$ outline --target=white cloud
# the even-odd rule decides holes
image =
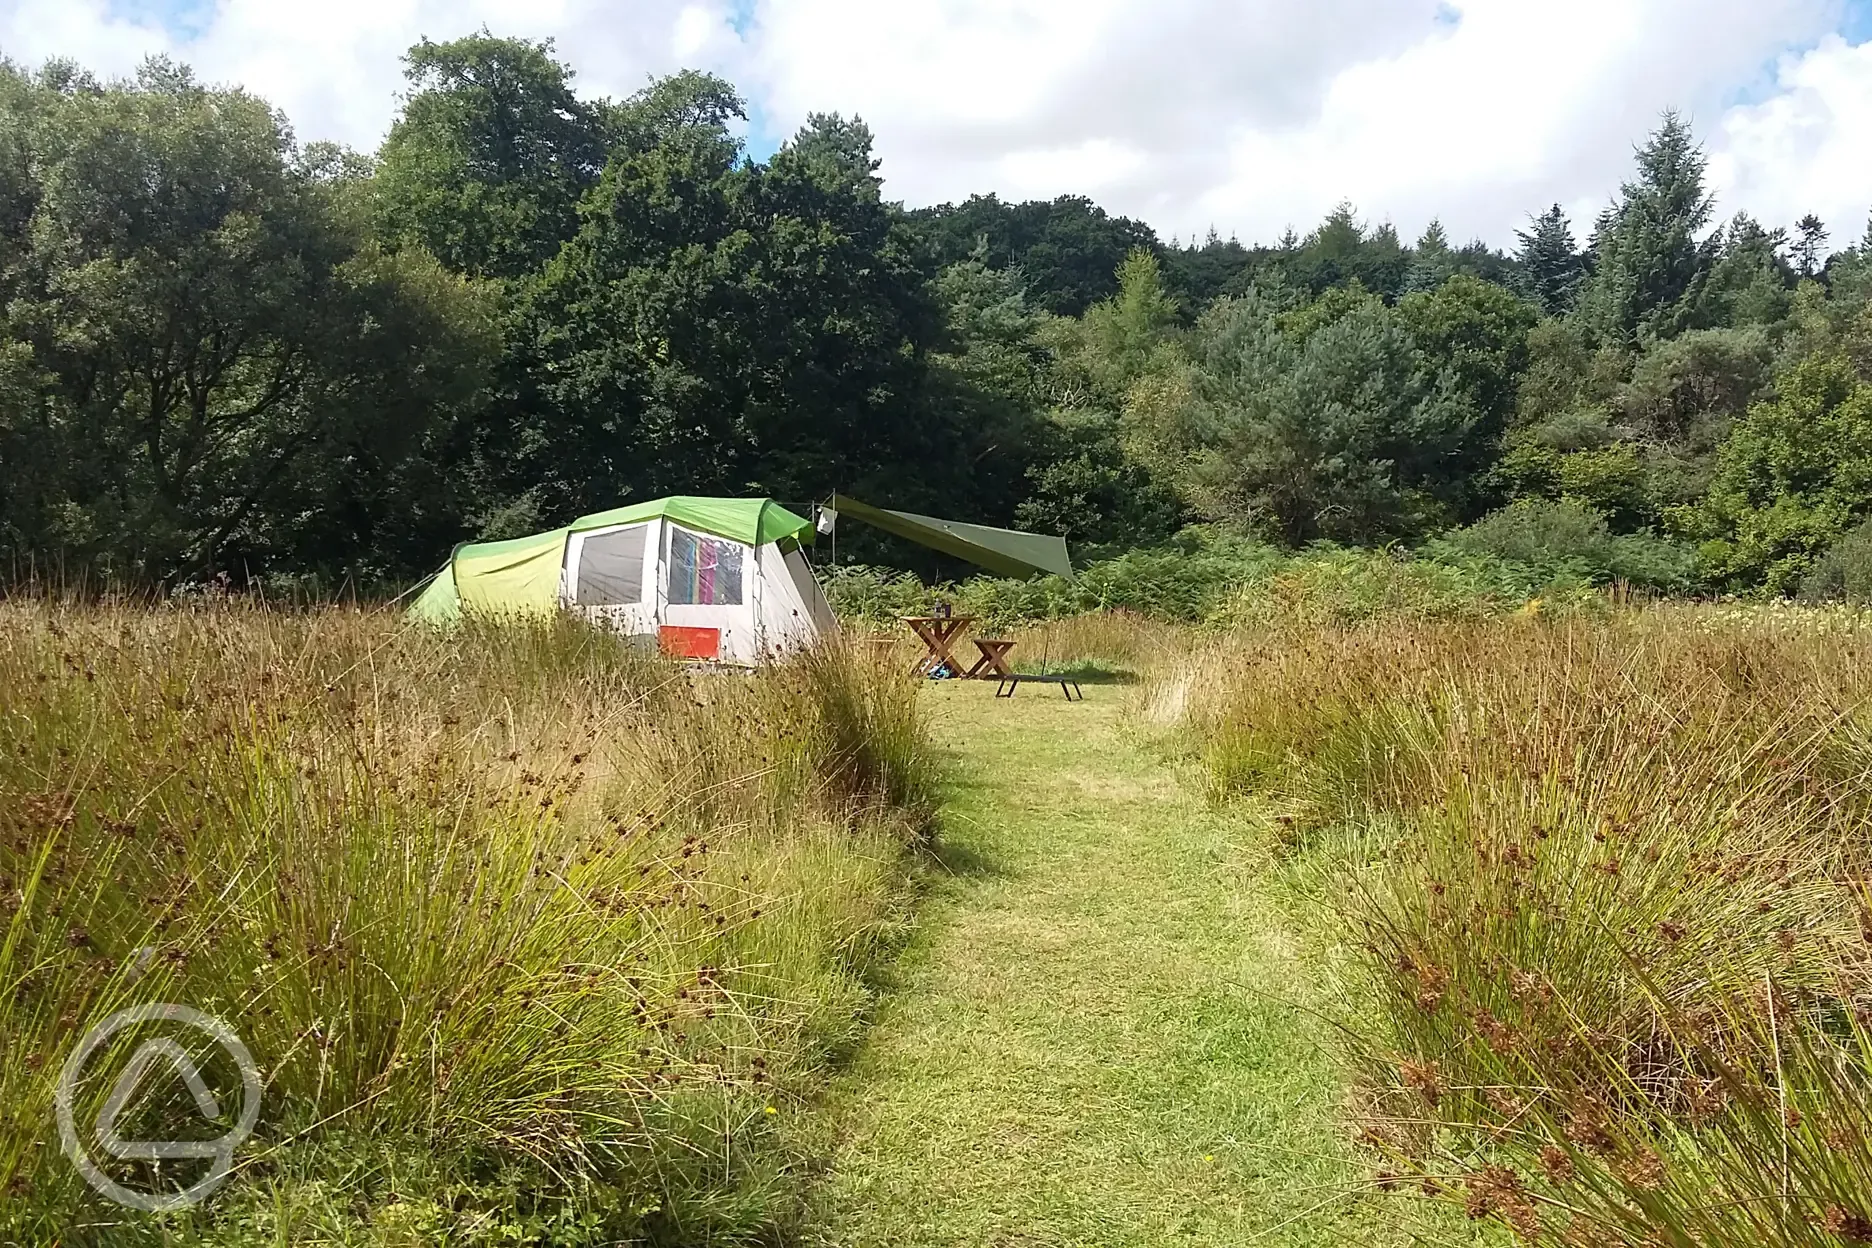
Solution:
[[[1227,135],[1247,125],[1278,133],[1307,122],[1337,73],[1369,57],[1401,50],[1435,30],[1437,0],[956,0],[946,3],[879,5],[870,0],[768,0],[760,5],[750,40],[754,81],[771,115],[794,124],[810,110],[835,107],[864,116],[877,134],[894,193],[921,203],[993,188],[1013,196],[1052,195],[1112,181],[1111,153],[1143,152],[1128,181],[1199,190],[1225,172]]]
[[[1184,238],[1213,226],[1252,241],[1311,226],[1342,199],[1414,236],[1435,215],[1460,239],[1476,235],[1505,246],[1527,213],[1559,200],[1570,207],[1582,232],[1631,167],[1631,150],[1669,106],[1703,119],[1721,115],[1720,101],[1794,41],[1817,39],[1837,16],[1829,0],[1577,0],[1569,4],[1471,0],[1449,6],[1393,0],[1184,0],[1178,3],[1030,0],[895,7],[881,15],[865,0],[769,0],[761,9],[752,49],[771,110],[789,122],[832,101],[872,122],[893,192],[915,204],[957,198],[976,190],[1044,197],[1096,187],[1101,203]]]
[[[555,40],[587,93],[622,95],[685,63],[726,73],[751,96],[770,126],[788,132],[814,110],[863,115],[875,131],[891,195],[917,205],[992,190],[1013,198],[1080,192],[1179,237],[1217,228],[1253,241],[1311,225],[1342,198],[1413,236],[1435,214],[1455,236],[1506,245],[1528,211],[1562,201],[1582,231],[1631,169],[1631,150],[1669,105],[1688,109],[1708,143],[1723,213],[1746,209],[1773,225],[1816,210],[1843,243],[1857,236],[1872,194],[1872,44],[1853,47],[1834,35],[1842,0],[1118,0],[330,0],[314,5],[265,0],[219,0],[192,34],[125,17],[126,0],[0,0],[0,51],[25,62],[63,54],[104,73],[127,73],[149,51],[189,60],[208,80],[245,84],[285,109],[301,135],[373,147],[395,113],[402,52],[419,37],[447,38],[478,28]],[[1728,104],[1746,87],[1754,101]]]
[[[1092,139],[1068,148],[1045,148],[1010,151],[999,157],[991,167],[992,182],[1016,185],[1062,185],[1070,181],[1076,192],[1095,197],[1133,178],[1148,165],[1150,157],[1138,148],[1104,139]]]
[[[104,0],[20,0],[14,3],[0,3],[0,52],[17,61],[33,64],[55,57],[67,57],[100,74],[117,75],[129,71],[147,54],[173,51],[172,41],[155,21],[138,22],[113,15]]]
[[[1713,138],[1712,178],[1725,204],[1745,207],[1769,224],[1787,224],[1812,211],[1828,224],[1835,248],[1859,242],[1872,209],[1872,163],[1865,158],[1872,149],[1872,42],[1851,47],[1838,37],[1829,37],[1808,53],[1783,59],[1777,74],[1777,92],[1758,104],[1731,109],[1723,118],[1719,134]]]

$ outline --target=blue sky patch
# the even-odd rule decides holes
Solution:
[[[746,102],[748,125],[745,141],[745,155],[757,162],[765,162],[773,156],[787,136],[779,131],[759,100],[749,97]],[[757,0],[729,0],[729,24],[744,43],[752,34]]]
[[[145,25],[157,25],[179,40],[188,40],[199,36],[214,19],[216,8],[215,0],[108,0],[106,10],[110,17]]]
[[[1846,0],[1844,17],[1840,32],[1849,43],[1856,45],[1872,40],[1872,0]]]
[[[786,137],[779,132],[758,100],[749,99],[747,103],[748,127],[744,148],[746,156],[754,161],[764,163],[775,154]]]
[[[1819,38],[1800,41],[1791,41],[1761,65],[1751,79],[1732,88],[1721,96],[1721,104],[1724,109],[1761,103],[1778,92],[1777,71],[1781,57],[1789,55],[1800,55],[1818,46]],[[1839,20],[1834,30],[1827,33],[1840,35],[1850,44],[1855,46],[1872,40],[1872,0],[1841,0],[1838,10]]]

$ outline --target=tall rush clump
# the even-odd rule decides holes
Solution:
[[[932,762],[910,682],[830,648],[751,676],[694,677],[574,623],[470,626],[451,638],[402,629],[391,616],[338,610],[293,614],[238,608],[147,611],[0,603],[0,1165],[0,1223],[13,1239],[49,1239],[83,1224],[99,1242],[320,1237],[415,1243],[469,1231],[556,1243],[760,1238],[795,1216],[789,1116],[864,1018],[866,964],[899,919],[910,847],[929,832]],[[153,1001],[184,1003],[227,1019],[263,1068],[263,1114],[233,1182],[204,1209],[158,1222],[95,1198],[59,1151],[52,1096],[61,1065],[86,1029],[119,1007]],[[157,1097],[136,1107],[138,1138],[195,1138],[194,1104]],[[82,1088],[77,1119],[92,1121],[107,1084]],[[156,1177],[128,1162],[120,1177],[147,1186]]]
[[[1378,1156],[1378,1183],[1453,1199],[1531,1242],[1586,1244],[1872,1243],[1872,976],[1872,915],[1865,902],[1872,861],[1871,646],[1861,640],[1667,609],[1626,612],[1605,623],[1516,620],[1438,628],[1392,623],[1351,631],[1235,638],[1201,660],[1185,709],[1219,790],[1256,793],[1285,830],[1301,915],[1339,1000],[1361,1134]]]

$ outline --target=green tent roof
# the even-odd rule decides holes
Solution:
[[[874,507],[851,498],[835,495],[830,508],[839,515],[849,515],[893,534],[956,557],[1003,576],[1024,577],[1047,573],[1069,578],[1074,575],[1064,538],[1010,530]]]
[[[738,499],[689,496],[675,496],[580,517],[568,527],[572,533],[663,517],[690,528],[753,545],[763,545],[789,538],[809,543],[812,539],[812,524],[770,499]]]
[[[548,614],[558,609],[566,541],[570,534],[663,518],[695,530],[757,546],[788,539],[809,543],[813,536],[811,523],[769,499],[738,499],[674,496],[585,516],[564,527],[516,539],[462,545],[409,608],[408,618],[442,624],[458,620],[464,607],[495,614],[524,615]]]

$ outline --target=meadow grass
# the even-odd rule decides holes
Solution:
[[[0,605],[0,1237],[22,1243],[600,1244],[1372,1243],[1504,1238],[1585,1245],[1872,1243],[1872,1004],[1867,802],[1872,766],[1872,627],[1858,614],[1728,606],[1449,611],[1385,589],[1376,611],[1318,605],[1310,588],[1287,611],[1245,613],[1223,634],[1109,610],[1016,631],[1016,665],[1149,678],[1136,693],[1095,689],[1090,703],[909,680],[905,640],[829,647],[751,675],[694,676],[569,621],[426,634],[369,611]],[[230,1019],[264,1067],[264,1115],[233,1182],[201,1211],[152,1220],[95,1198],[59,1152],[50,1095],[62,1058],[93,1020],[139,1001],[183,1001]],[[1220,807],[1185,789],[1142,728],[1175,724]],[[195,1107],[161,1091],[136,1105],[133,1136],[187,1135]],[[186,1183],[124,1162],[126,1181]],[[874,1032],[879,980],[897,985]]]
[[[1866,1088],[1872,1048],[1872,912],[1867,905],[1872,650],[1863,631],[1827,614],[1675,606],[1617,611],[1607,619],[1383,620],[1356,627],[1250,629],[1159,670],[1146,706],[1188,727],[1218,796],[1250,795],[1281,833],[1296,922],[1331,998],[1372,1177],[1388,1188],[1441,1198],[1528,1241],[1592,1245],[1840,1244],[1872,1241],[1872,1118]]]
[[[392,615],[335,608],[286,613],[235,605],[155,610],[17,602],[0,605],[0,1235],[19,1243],[757,1243],[789,1233],[803,1204],[795,1118],[861,1031],[873,997],[867,979],[904,924],[913,854],[932,831],[934,762],[913,686],[893,669],[832,646],[754,674],[696,677],[573,622],[468,627],[448,637],[401,627]],[[263,1114],[233,1182],[202,1209],[155,1219],[94,1197],[59,1150],[51,1094],[64,1057],[91,1024],[122,1005],[183,1002],[230,1021],[263,1068]],[[192,1101],[158,1092],[136,1104],[133,1138],[193,1138],[201,1129]],[[196,1176],[125,1161],[114,1168],[141,1186],[184,1186]],[[88,1122],[108,1087],[84,1086],[77,1117]]]

